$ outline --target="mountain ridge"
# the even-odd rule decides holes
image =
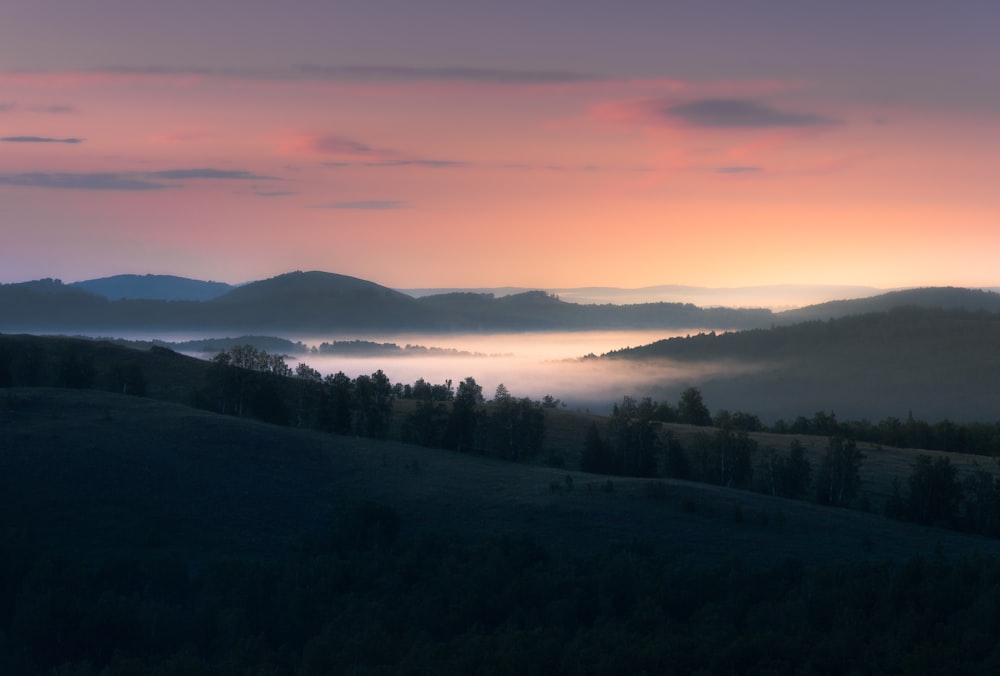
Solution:
[[[623,329],[695,329],[738,330],[883,311],[900,305],[968,309],[1000,313],[1000,295],[990,291],[949,287],[930,287],[889,292],[864,298],[833,301],[780,313],[764,308],[701,307],[690,303],[664,301],[625,305],[572,303],[541,289],[500,296],[491,293],[455,292],[417,297],[360,278],[320,271],[297,271],[233,287],[223,294],[204,301],[125,298],[114,300],[82,286],[49,279],[0,286],[0,331],[16,331],[215,330],[246,333],[281,331],[331,332],[364,330],[449,332],[564,331]]]

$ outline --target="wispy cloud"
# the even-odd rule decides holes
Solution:
[[[253,194],[260,197],[273,197],[288,196],[297,194],[296,192],[290,191],[257,191]]]
[[[40,105],[24,107],[14,102],[0,102],[0,113],[4,112],[8,112],[16,110],[25,110],[29,112],[52,114],[63,114],[75,112],[77,108],[67,105]]]
[[[34,106],[29,108],[30,112],[53,114],[66,114],[76,112],[76,108],[74,106],[66,105],[47,105],[43,106]]]
[[[420,159],[402,159],[398,160],[363,161],[359,162],[342,161],[327,162],[323,165],[332,168],[355,167],[410,167],[433,168],[441,168],[464,167],[471,166],[471,163],[462,161],[444,160]]]
[[[57,189],[109,191],[149,191],[167,188],[168,184],[158,183],[146,180],[131,174],[105,173],[19,173],[15,174],[0,174],[0,185]]]
[[[81,143],[84,139],[76,138],[58,138],[31,136],[15,136],[11,137],[4,137],[0,138],[0,142],[31,143],[52,143],[75,144]]]
[[[571,71],[499,69],[492,68],[454,67],[431,68],[402,66],[364,66],[360,65],[330,66],[304,64],[293,67],[290,72],[294,76],[305,79],[376,82],[405,82],[438,81],[507,84],[547,84],[581,82],[599,79],[593,75]]]
[[[230,170],[223,170],[211,168],[194,168],[192,169],[180,169],[151,172],[144,174],[150,178],[172,180],[200,179],[257,180],[281,180],[275,177],[259,175],[248,171]]]
[[[725,166],[723,167],[717,167],[715,170],[716,173],[729,174],[754,173],[763,171],[762,167],[752,166]]]
[[[233,180],[282,180],[276,177],[265,176],[246,171],[197,168],[195,169],[179,169],[149,172],[124,172],[120,173],[98,172],[72,172],[50,173],[44,172],[0,174],[0,185],[57,189],[92,190],[146,191],[182,187],[180,183],[164,182],[168,181],[197,180],[205,179],[212,180],[224,179]]]
[[[271,81],[321,81],[375,83],[389,83],[450,82],[507,85],[576,83],[607,79],[590,73],[564,70],[508,69],[484,67],[447,66],[443,67],[420,67],[400,65],[350,65],[297,64],[289,67],[270,69],[235,69],[199,67],[175,67],[155,65],[138,66],[113,64],[77,72],[84,74],[98,74],[151,77],[220,78]]]
[[[813,113],[792,112],[776,108],[751,99],[723,98],[708,98],[682,103],[651,102],[652,107],[662,116],[679,120],[684,123],[696,127],[719,128],[757,128],[822,126],[834,124],[834,120],[826,116]]]
[[[358,200],[354,201],[339,201],[323,205],[319,205],[314,208],[330,209],[353,210],[392,210],[405,208],[408,206],[406,202],[397,200]]]
[[[365,154],[373,152],[373,149],[368,145],[355,140],[336,136],[327,136],[313,139],[309,144],[313,150],[323,153],[334,154]]]

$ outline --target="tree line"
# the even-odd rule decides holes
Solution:
[[[794,440],[784,454],[772,448],[761,449],[748,430],[738,426],[749,416],[722,411],[713,418],[698,388],[690,387],[683,391],[676,405],[656,402],[649,398],[639,400],[626,396],[620,404],[615,404],[603,433],[595,422],[590,424],[581,454],[581,470],[610,475],[675,478],[741,489],[755,490],[780,497],[805,498],[812,488],[817,503],[845,507],[856,497],[860,484],[860,470],[865,458],[854,440],[830,435],[823,458],[815,472],[800,443]],[[662,431],[663,420],[706,427],[715,425],[714,430],[697,433],[686,445],[671,431]]]
[[[516,462],[538,455],[545,446],[545,410],[560,404],[549,395],[541,401],[515,397],[503,384],[498,385],[491,400],[485,398],[482,387],[470,375],[455,386],[451,380],[436,385],[421,379],[412,384],[392,383],[382,370],[352,378],[341,372],[324,376],[303,362],[293,370],[279,357],[248,345],[221,352],[214,357],[206,376],[207,384],[197,392],[196,403],[219,413],[253,417],[267,422],[313,428],[337,434],[386,438],[394,428],[394,401],[411,399],[416,405],[399,423],[399,435],[404,442],[464,452],[491,455]]]

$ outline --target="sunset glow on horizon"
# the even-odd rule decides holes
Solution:
[[[1000,7],[987,2],[897,2],[806,10],[796,2],[730,3],[726,12],[693,2],[555,3],[541,10],[521,1],[490,9],[453,2],[402,3],[300,2],[283,8],[264,2],[174,3],[170,8],[107,0],[85,3],[12,1],[0,35],[0,283],[56,276],[71,281],[123,273],[170,274],[236,283],[299,269],[338,272],[394,287],[524,287],[811,284],[1000,286],[1000,197],[993,166],[1000,150],[1000,47],[988,27],[1000,24]]]

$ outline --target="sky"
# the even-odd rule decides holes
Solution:
[[[237,283],[297,270],[321,270],[359,277],[392,287],[536,287],[688,285],[723,287],[769,284],[853,284],[889,288],[930,285],[1000,286],[1000,197],[996,166],[1000,151],[1000,4],[993,0],[844,2],[619,0],[485,1],[189,0],[5,0],[0,25],[0,283],[54,277],[68,282],[123,273],[167,274]]]

